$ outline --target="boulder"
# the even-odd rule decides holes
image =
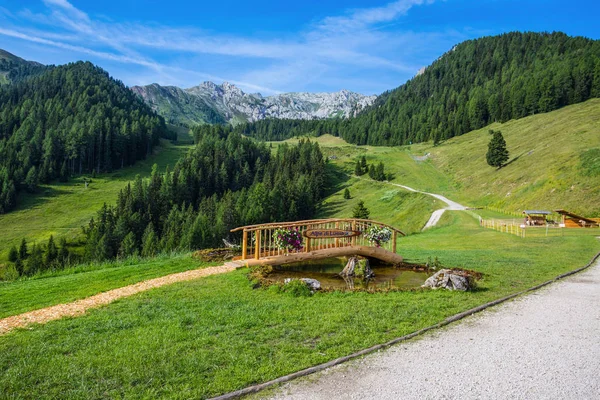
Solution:
[[[472,278],[466,274],[446,269],[442,269],[426,280],[422,287],[428,287],[434,289],[444,288],[450,290],[455,290],[466,291],[472,289]]]
[[[311,290],[319,290],[321,289],[321,285],[319,281],[315,279],[309,278],[300,278],[299,280],[303,281]],[[284,284],[287,284],[293,280],[293,278],[287,278],[284,280]]]

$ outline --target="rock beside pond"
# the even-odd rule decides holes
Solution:
[[[311,290],[319,290],[321,289],[321,285],[319,281],[315,279],[309,278],[300,278],[299,280],[303,281]],[[287,278],[284,280],[284,284],[287,284],[293,280],[292,278]]]
[[[422,287],[428,287],[434,289],[444,288],[450,290],[466,291],[472,289],[472,278],[466,274],[461,274],[460,272],[447,269],[442,269],[426,280]]]

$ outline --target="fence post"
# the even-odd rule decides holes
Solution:
[[[242,253],[242,260],[244,260],[246,259],[247,251],[247,245],[248,233],[244,228],[243,234]]]
[[[255,259],[258,260],[260,259],[261,235],[261,230],[259,229],[255,231],[255,240],[256,238],[255,246]]]

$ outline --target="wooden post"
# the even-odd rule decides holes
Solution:
[[[397,237],[397,233],[394,229],[392,237],[392,252],[395,253],[396,253],[396,249],[397,243],[396,244]]]
[[[306,238],[306,243],[305,250],[307,253],[311,251],[311,238],[306,237],[308,238]]]
[[[338,248],[339,246],[339,240],[337,237],[335,240],[335,247]],[[335,224],[335,228],[338,229],[339,229],[339,222],[336,222]]]
[[[242,253],[242,260],[245,260],[247,255],[247,245],[248,233],[244,228],[243,234]]]
[[[355,246],[356,244],[356,236],[353,236],[351,240],[352,246]],[[352,223],[352,230],[355,231],[356,229],[356,220],[353,220]]]
[[[259,229],[255,231],[255,236],[256,240],[255,245],[255,258],[256,260],[260,259],[260,251],[261,243],[260,245],[261,239],[261,230]]]

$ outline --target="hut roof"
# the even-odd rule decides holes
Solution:
[[[548,215],[553,214],[549,211],[543,210],[525,210],[524,209],[523,214],[535,214],[544,215]]]

